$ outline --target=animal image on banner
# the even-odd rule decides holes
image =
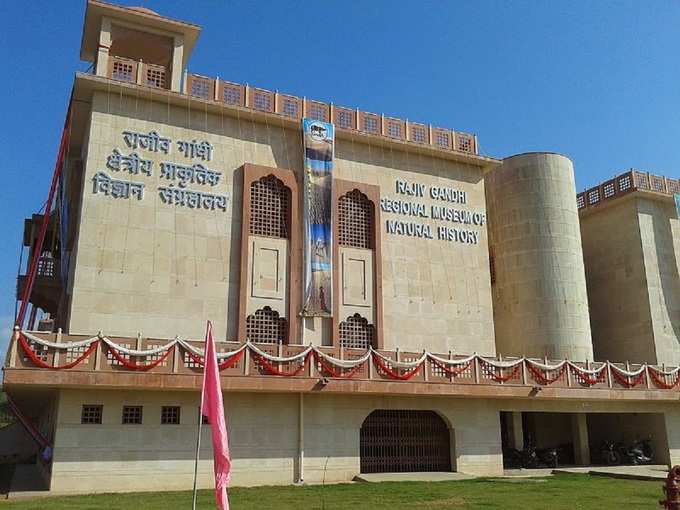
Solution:
[[[330,317],[332,308],[332,197],[334,142],[334,126],[330,123],[303,118],[304,160],[304,189],[303,193],[304,233],[303,304],[302,315]]]

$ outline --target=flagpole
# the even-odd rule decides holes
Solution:
[[[193,487],[192,510],[196,510],[197,494],[197,479],[201,437],[202,425],[202,409],[204,400],[205,386],[205,375],[206,371],[205,366],[207,357],[204,354],[204,369],[202,386],[200,404],[198,411],[198,428],[197,433],[196,448],[194,472]]]

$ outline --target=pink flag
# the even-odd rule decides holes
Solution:
[[[230,471],[231,465],[227,431],[216,351],[212,331],[212,324],[209,320],[207,324],[205,347],[205,364],[203,384],[202,412],[208,419],[211,427],[212,443],[214,460],[215,488],[217,504],[220,510],[228,510],[229,506],[226,487],[230,480]]]

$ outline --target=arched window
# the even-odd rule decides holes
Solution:
[[[286,335],[287,324],[285,318],[280,318],[278,312],[274,311],[269,307],[265,307],[246,317],[246,336],[251,342],[262,343],[283,343]]]
[[[289,237],[290,190],[284,185],[282,181],[273,176],[269,175],[251,183],[250,188],[250,223],[249,228],[250,234],[259,236],[285,238]]]
[[[374,346],[374,329],[373,325],[369,324],[367,320],[357,313],[349,317],[344,321],[339,323],[339,334],[341,347],[350,348],[366,349],[370,346]]]
[[[338,207],[338,244],[344,246],[358,248],[373,249],[373,205],[366,195],[355,189],[339,198]]]

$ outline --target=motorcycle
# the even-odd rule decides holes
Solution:
[[[652,464],[653,459],[653,452],[650,439],[636,441],[628,450],[628,457],[630,462],[634,465]]]
[[[600,447],[599,451],[600,459],[603,463],[610,466],[615,465],[620,465],[623,461],[623,457],[619,445],[611,441],[605,440]]]

